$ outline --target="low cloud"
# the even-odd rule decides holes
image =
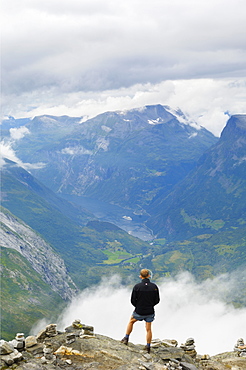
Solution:
[[[237,274],[226,274],[198,283],[191,274],[187,272],[179,275],[173,279],[164,279],[158,283],[160,289],[161,301],[156,307],[156,319],[153,324],[153,337],[161,339],[176,339],[179,344],[184,343],[187,338],[194,337],[197,351],[201,355],[207,353],[212,355],[232,350],[237,339],[245,335],[243,328],[246,312],[246,308],[236,308],[228,302],[234,299],[243,297],[242,281],[245,281],[246,275],[245,271]],[[58,327],[62,330],[76,319],[81,319],[82,323],[94,326],[96,333],[112,337],[117,340],[121,340],[125,333],[127,323],[133,311],[130,301],[131,288],[122,285],[119,276],[114,276],[110,278],[104,278],[98,286],[89,288],[82,292],[64,311],[58,321]],[[143,323],[136,323],[130,339],[133,343],[145,344],[145,331]]]
[[[22,126],[18,128],[10,128],[10,135],[11,139],[15,140],[19,140],[22,139],[25,135],[30,134],[30,132],[28,128],[24,126]]]
[[[74,156],[74,155],[78,156],[79,155],[89,155],[93,154],[93,152],[89,150],[88,150],[81,146],[76,146],[78,147],[67,147],[62,149],[61,152],[62,154]]]
[[[3,104],[3,111],[17,118],[32,117],[46,114],[58,116],[64,115],[90,118],[107,111],[124,110],[141,107],[145,105],[158,104],[168,105],[174,109],[180,108],[190,120],[208,129],[217,136],[219,136],[228,119],[228,115],[246,112],[246,103],[245,95],[246,79],[227,78],[229,79],[204,79],[182,80],[169,80],[154,84],[149,83],[145,84],[137,84],[127,88],[122,88],[115,90],[108,90],[93,92],[85,92],[79,91],[70,93],[58,90],[55,88],[47,90],[44,87],[42,95],[38,90],[24,96],[16,95],[12,95],[8,97],[6,104]]]
[[[3,87],[5,91],[23,93],[46,86],[47,88],[55,86],[64,91],[79,91],[82,86],[85,91],[96,91],[104,89],[116,89],[146,82],[157,83],[165,79],[173,79],[238,76],[245,76],[245,43],[243,31],[245,26],[245,3],[240,0],[227,0],[227,6],[223,7],[220,0],[210,0],[205,3],[192,0],[165,2],[158,1],[153,5],[147,0],[127,1],[123,4],[106,0],[102,4],[73,0],[68,3],[62,0],[57,5],[57,0],[47,4],[40,0],[34,2],[24,1],[20,9],[19,1],[12,0],[10,5],[6,1],[2,8],[3,18],[2,62],[4,73]]]
[[[156,1],[152,3],[146,0],[115,2],[108,0],[102,1],[54,0],[47,2],[39,0],[22,2],[14,0],[2,4],[2,77],[2,113],[16,117],[27,117],[46,114],[77,116],[87,115],[91,117],[108,110],[136,108],[142,104],[168,104],[174,108],[179,107],[191,116],[195,121],[219,135],[226,122],[225,112],[234,113],[245,113],[245,73],[246,59],[244,30],[246,1],[238,0],[227,0],[225,7],[221,0],[209,0],[205,2],[190,0]]]
[[[34,163],[25,163],[20,160],[16,155],[15,151],[12,147],[12,142],[10,141],[6,142],[1,140],[0,145],[0,167],[2,167],[6,164],[5,159],[8,159],[14,162],[18,165],[26,170],[37,169],[43,168],[46,165],[42,162]],[[20,133],[17,134],[20,136]]]

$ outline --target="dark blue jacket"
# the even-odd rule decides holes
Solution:
[[[160,299],[159,294],[159,290],[156,284],[152,283],[149,279],[145,278],[147,279],[142,279],[142,281],[134,286],[133,291],[132,289],[131,302],[132,304],[135,308],[135,312],[140,315],[147,315],[154,314],[154,306],[159,303]]]

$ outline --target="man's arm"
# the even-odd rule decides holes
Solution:
[[[160,298],[159,291],[158,287],[156,285],[155,294],[155,305],[156,305],[160,302]]]
[[[137,293],[135,289],[133,288],[131,296],[131,303],[135,308],[137,304]]]

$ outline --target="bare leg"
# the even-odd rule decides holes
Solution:
[[[129,334],[131,333],[133,329],[133,325],[137,320],[133,318],[133,315],[130,319],[130,320],[127,326],[126,333],[127,335],[131,335]]]
[[[152,337],[152,335],[151,322],[146,322],[146,339],[147,343],[151,343]]]

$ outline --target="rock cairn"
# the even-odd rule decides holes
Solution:
[[[0,343],[0,351],[1,359],[3,359],[4,363],[9,366],[23,359],[23,357],[21,353],[16,349],[14,348],[13,344],[7,342],[3,340],[1,340]]]
[[[190,357],[195,358],[196,358],[197,354],[196,350],[195,349],[195,344],[194,344],[195,342],[193,338],[188,338],[185,343],[186,344],[181,344],[180,347],[181,348],[185,351],[185,353],[189,355]]]
[[[52,343],[51,343],[49,338],[46,338],[44,341],[43,354],[44,354],[41,360],[43,364],[48,363],[55,364],[56,360],[56,356],[53,354],[53,350]]]
[[[94,327],[83,324],[77,319],[62,332],[57,330],[56,324],[47,325],[45,329],[39,332],[37,336],[31,335],[25,338],[23,333],[17,333],[15,339],[9,342],[2,340],[0,342],[0,369],[5,370],[9,365],[11,369],[22,370],[62,370],[66,369],[75,370],[97,369],[106,370],[110,369],[121,370],[199,370],[206,368],[209,370],[223,370],[227,368],[246,369],[246,358],[240,358],[246,355],[246,346],[242,338],[238,340],[233,352],[210,357],[210,355],[196,356],[195,344],[193,338],[188,338],[185,343],[178,346],[178,342],[173,339],[154,339],[151,344],[151,352],[147,353],[145,347],[140,344],[134,344],[129,342],[127,347],[119,341],[99,334],[94,334]]]
[[[27,336],[25,339],[24,333],[17,333],[15,339],[8,342],[4,340],[0,340],[0,358],[1,366],[9,366],[22,360],[23,360],[23,353],[28,353],[33,356],[41,357],[42,364],[56,364],[56,356],[53,350],[51,339],[58,335],[57,326],[56,324],[51,324],[46,326],[46,328],[38,333],[37,336]],[[70,344],[76,341],[76,337],[82,338],[86,336],[92,336],[94,333],[94,327],[82,324],[78,319],[73,322],[71,326],[65,329],[66,334],[66,344]]]
[[[22,350],[25,346],[25,340],[24,333],[17,333],[15,339],[10,342],[14,347],[15,349]]]
[[[238,356],[242,357],[246,357],[246,343],[245,345],[244,340],[243,338],[239,338],[237,341],[236,345],[234,347],[234,351],[236,351]]]
[[[181,364],[178,360],[172,359],[174,360],[170,360],[168,364],[166,366],[168,370],[183,370],[183,368]]]

